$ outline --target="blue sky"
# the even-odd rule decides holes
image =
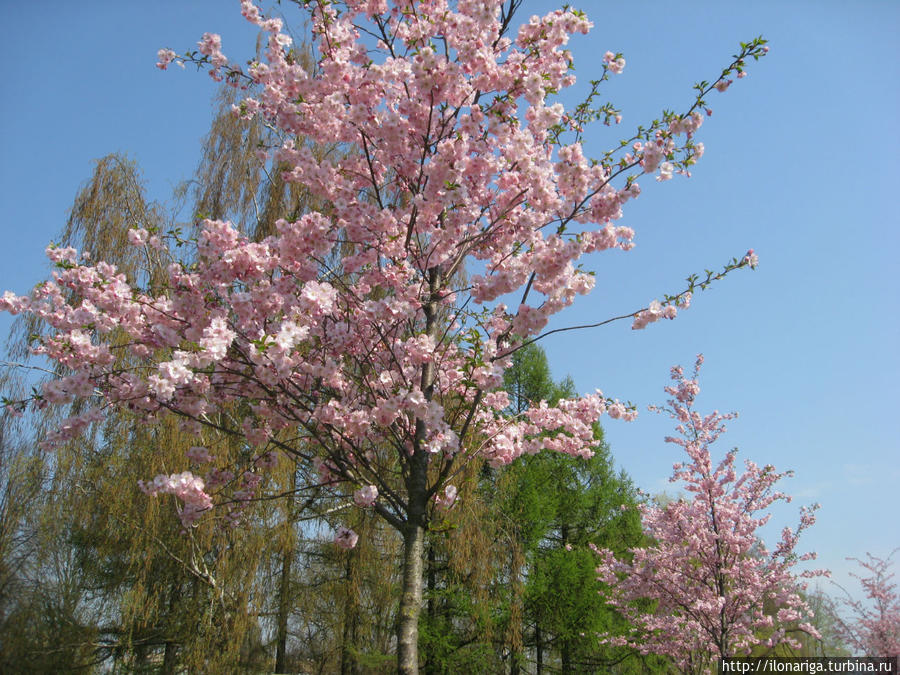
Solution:
[[[559,318],[554,327],[595,321],[634,310],[666,292],[680,291],[688,274],[716,267],[754,247],[762,262],[756,272],[740,271],[700,296],[676,319],[635,332],[625,323],[549,338],[545,344],[555,375],[572,374],[580,391],[601,390],[638,404],[661,403],[670,365],[691,364],[697,351],[706,354],[699,408],[741,411],[718,450],[740,447],[740,457],[796,471],[784,487],[797,501],[776,513],[769,535],[797,520],[797,505],[820,501],[819,521],[803,542],[847,585],[845,556],[885,555],[900,544],[896,493],[900,482],[900,376],[897,259],[900,243],[898,208],[900,96],[900,3],[888,1],[697,2],[588,2],[580,3],[596,25],[590,36],[573,39],[577,75],[587,82],[605,50],[624,52],[628,66],[604,91],[624,113],[623,126],[591,134],[586,149],[597,155],[635,127],[656,117],[662,108],[682,109],[689,105],[694,81],[714,78],[741,41],[761,34],[770,40],[771,54],[750,67],[750,76],[709,100],[714,112],[698,134],[707,151],[691,177],[658,184],[644,180],[642,197],[628,205],[623,222],[637,230],[637,247],[629,253],[606,253],[588,261],[597,273],[597,290]],[[193,173],[216,86],[205,74],[175,68],[164,74],[154,67],[156,50],[165,46],[180,52],[193,46],[204,31],[220,32],[229,57],[243,60],[253,53],[256,32],[239,16],[238,4],[216,0],[121,2],[114,1],[17,3],[0,0],[0,56],[7,67],[0,109],[0,232],[0,288],[24,292],[47,273],[42,249],[61,228],[78,187],[91,174],[92,160],[115,151],[126,152],[142,166],[151,196],[166,200],[175,184]],[[666,481],[679,449],[661,441],[671,430],[671,421],[643,411],[637,422],[605,424],[615,459],[645,491],[674,490]],[[553,2],[526,0],[523,16],[553,9]],[[7,332],[10,319],[0,315],[0,331]]]

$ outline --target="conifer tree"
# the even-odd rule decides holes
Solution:
[[[602,646],[595,637],[599,632],[622,624],[621,616],[607,608],[597,593],[595,562],[588,548],[590,544],[622,551],[642,544],[643,538],[636,507],[637,493],[625,473],[616,472],[600,426],[595,424],[594,436],[602,445],[590,459],[572,458],[546,452],[528,457],[506,471],[497,494],[510,522],[518,523],[519,538],[524,551],[524,582],[521,589],[524,605],[523,644],[532,655],[536,672],[559,668],[564,672],[594,672],[636,657],[636,652]],[[574,385],[569,377],[554,383],[544,351],[533,343],[516,353],[504,381],[511,398],[510,412],[518,414],[544,400],[550,403],[573,395]]]

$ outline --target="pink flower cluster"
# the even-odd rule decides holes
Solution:
[[[434,497],[435,508],[442,510],[448,510],[454,505],[458,496],[458,492],[455,486],[447,484],[442,492]]]
[[[223,67],[228,65],[228,60],[221,50],[221,38],[218,34],[210,33],[205,33],[202,38],[198,43],[199,52],[208,57],[213,67],[210,71],[211,77],[218,81],[222,79],[221,70]]]
[[[692,297],[691,293],[686,293],[678,297],[677,301],[664,305],[657,300],[653,300],[649,305],[647,309],[642,310],[635,314],[632,326],[632,329],[637,330],[643,329],[648,325],[662,319],[674,319],[677,315],[678,308],[687,309],[690,305]]]
[[[754,269],[758,266],[759,262],[759,258],[755,253],[753,249],[749,249],[744,258],[744,262]]]
[[[624,70],[626,62],[624,58],[616,55],[609,51],[604,54],[603,61],[609,71],[615,74],[620,74]]]
[[[160,49],[157,54],[158,58],[157,67],[162,70],[166,70],[169,64],[176,59],[176,53],[170,49]]]
[[[179,514],[182,524],[186,527],[190,527],[199,517],[203,512],[212,508],[212,499],[204,490],[205,486],[204,481],[190,472],[184,472],[179,474],[165,475],[161,474],[156,476],[151,482],[139,481],[139,488],[148,495],[155,496],[162,494],[172,494],[184,503]]]
[[[187,458],[196,464],[209,463],[214,459],[207,448],[198,446],[191,446],[186,453]]]
[[[361,488],[354,492],[353,499],[356,505],[364,508],[373,506],[378,496],[378,488],[372,484]]]

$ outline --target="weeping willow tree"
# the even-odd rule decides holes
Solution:
[[[43,672],[85,668],[105,662],[136,671],[158,666],[164,673],[191,666],[204,669],[217,661],[235,663],[246,659],[254,611],[249,592],[255,564],[267,542],[261,535],[236,538],[212,523],[183,531],[171,506],[157,503],[137,491],[138,480],[182,463],[187,448],[198,443],[168,421],[144,427],[128,412],[113,413],[98,432],[57,449],[52,455],[37,455],[45,470],[37,482],[39,497],[30,501],[28,516],[15,527],[35,544],[18,580],[22,593],[1,645],[5,663]],[[98,160],[92,176],[78,192],[60,241],[112,262],[131,279],[142,278],[153,285],[160,276],[163,261],[136,251],[127,241],[128,230],[136,225],[156,232],[170,224],[161,205],[147,200],[138,167],[124,156],[111,155]],[[10,353],[16,359],[26,359],[29,336],[38,328],[21,320],[14,330]],[[114,351],[125,366],[140,367],[141,359],[129,352],[127,343],[120,341]],[[58,421],[46,415],[33,420],[32,437],[36,441]],[[231,447],[222,451],[238,460],[242,449]],[[224,636],[242,636],[237,642]]]
[[[183,527],[173,501],[149,499],[137,489],[139,481],[184,465],[186,451],[195,446],[214,447],[218,467],[229,467],[235,481],[254,469],[252,448],[163,421],[137,419],[134,413],[115,411],[95,435],[75,440],[47,455],[36,448],[41,438],[73,409],[20,422],[3,419],[0,473],[4,480],[0,509],[0,669],[51,672],[98,666],[126,672],[222,672],[236,667],[254,669],[285,669],[292,635],[309,588],[298,582],[299,560],[313,548],[302,541],[313,531],[306,525],[316,509],[330,506],[296,487],[310,484],[303,465],[284,461],[269,475],[286,499],[225,506],[196,526]],[[258,120],[244,121],[230,112],[237,93],[226,86],[217,95],[215,116],[201,149],[201,159],[194,178],[181,184],[168,205],[148,199],[140,168],[128,157],[114,153],[96,161],[92,175],[78,192],[58,242],[116,265],[129,279],[154,287],[162,282],[168,257],[190,262],[192,234],[202,218],[229,218],[256,240],[271,234],[279,217],[294,219],[314,206],[302,186],[284,184],[278,166],[268,169],[260,153],[283,142]],[[4,393],[31,386],[40,389],[39,362],[29,361],[30,336],[41,331],[23,318],[15,324],[8,345],[9,360],[37,370],[4,370]],[[139,226],[152,234],[174,233],[178,249],[142,250],[129,244],[129,231]],[[144,362],[123,339],[113,348],[123,366],[141,368]],[[296,58],[311,68],[309,50],[298,50]],[[340,620],[332,607],[331,625]]]
[[[243,122],[233,112],[234,107],[240,103],[242,92],[227,86],[220,89],[216,98],[218,111],[202,144],[201,159],[194,178],[180,184],[176,191],[177,199],[193,198],[193,223],[197,224],[204,219],[225,219],[242,224],[246,235],[257,241],[276,233],[275,224],[280,217],[293,221],[304,213],[313,210],[322,211],[325,205],[312,200],[308,190],[296,182],[286,183],[282,176],[285,165],[267,166],[262,154],[284,141],[271,127],[264,126],[258,117]],[[312,73],[315,67],[311,47],[296,40],[302,46],[291,53],[291,60]],[[316,157],[341,152],[341,147],[336,144],[327,147],[309,145]],[[304,139],[292,139],[301,144]]]
[[[0,671],[7,672],[15,662],[13,653],[18,637],[30,633],[29,622],[39,612],[29,591],[36,572],[34,562],[41,545],[35,527],[35,516],[43,497],[43,489],[47,468],[45,460],[29,441],[27,430],[23,430],[23,423],[7,413],[0,414]],[[21,378],[12,377],[9,372],[0,373],[0,384],[4,391],[14,391],[22,389]]]

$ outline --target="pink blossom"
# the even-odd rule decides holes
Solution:
[[[200,464],[201,463],[209,463],[214,459],[207,448],[198,446],[192,446],[186,451],[186,455],[190,461]]]
[[[624,69],[626,63],[624,58],[618,57],[608,50],[603,57],[603,61],[606,65],[609,71],[615,74],[620,74]]]
[[[162,474],[158,475],[150,482],[139,481],[138,484],[141,490],[147,494],[153,496],[160,494],[172,494],[182,501],[183,505],[180,515],[183,524],[186,528],[194,523],[202,512],[209,510],[212,506],[212,498],[204,491],[205,485],[203,480],[189,472],[184,473],[167,475]]]
[[[718,92],[722,92],[726,91],[733,81],[731,80],[721,79],[716,82],[714,86]]]
[[[455,504],[458,494],[456,486],[450,485],[446,485],[441,493],[435,496],[435,508],[442,510],[448,510]]]
[[[50,246],[45,249],[45,253],[48,259],[57,264],[64,263],[73,265],[77,264],[77,251],[71,247],[62,247]]]
[[[339,547],[345,550],[352,550],[357,544],[359,536],[354,530],[344,527],[339,527],[334,538],[334,543]]]
[[[659,181],[663,181],[671,179],[673,174],[674,169],[674,165],[670,162],[663,162],[660,166],[659,175],[657,179]]]
[[[651,323],[655,322],[663,318],[670,319],[674,319],[677,314],[677,309],[672,303],[664,306],[657,300],[652,300],[647,309],[637,312],[634,316],[632,327],[633,330],[639,330],[644,328]],[[688,299],[688,305],[682,304],[682,308],[686,308],[689,304],[690,300]]]
[[[331,483],[335,480],[334,467],[333,463],[328,460],[324,460],[319,457],[314,457],[312,461],[314,469],[317,473],[320,483],[325,484]]]
[[[217,81],[222,79],[220,69],[228,64],[228,60],[221,50],[221,38],[218,34],[212,33],[204,33],[201,40],[197,43],[199,52],[208,58],[213,67],[210,71],[210,76]]]
[[[26,310],[30,304],[29,298],[20,296],[18,296],[10,291],[5,291],[1,297],[0,295],[0,311],[7,311],[14,315]]]
[[[176,53],[170,49],[160,49],[157,53],[158,58],[157,67],[162,70],[166,70],[168,66],[176,57]]]
[[[129,243],[135,246],[142,246],[146,244],[150,236],[148,231],[143,228],[133,228],[128,230],[127,236]]]
[[[896,550],[886,558],[880,558],[868,553],[865,559],[848,559],[856,562],[863,571],[859,574],[851,574],[859,581],[865,600],[855,598],[843,588],[846,596],[841,603],[850,616],[846,619],[838,615],[838,630],[841,637],[855,649],[867,656],[900,656],[900,595],[893,580],[894,575],[891,570],[892,558]]]
[[[759,260],[753,249],[748,250],[743,259],[743,262],[747,264],[754,269],[758,266]]]
[[[608,407],[607,412],[610,418],[614,419],[618,419],[622,417],[626,414],[626,409],[624,405],[617,401]]]
[[[354,503],[358,506],[365,508],[374,505],[378,495],[378,490],[376,486],[372,485],[367,485],[355,491],[353,497]]]

